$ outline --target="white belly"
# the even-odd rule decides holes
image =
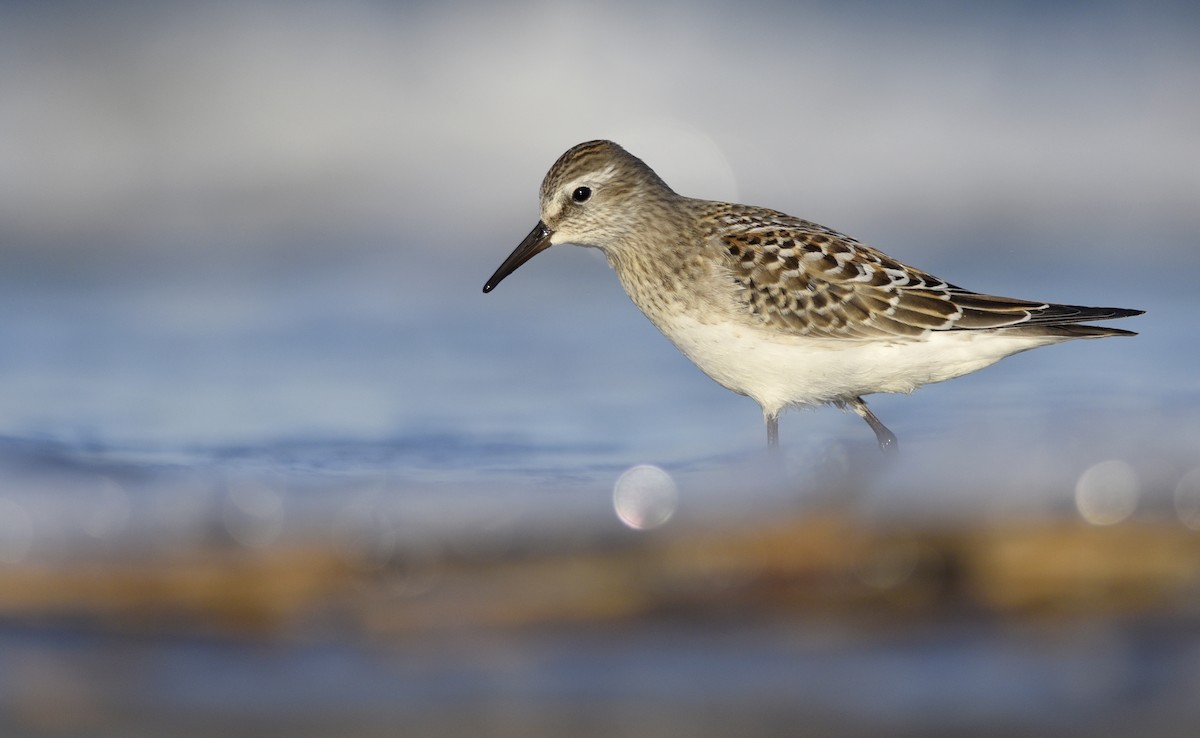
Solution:
[[[951,379],[980,369],[1014,353],[1057,341],[1052,338],[1023,337],[1009,334],[961,331],[934,332],[924,339],[904,341],[850,340],[799,337],[730,322],[703,323],[685,315],[674,315],[655,323],[677,348],[709,376],[728,389],[755,399],[770,416],[790,405],[822,404],[877,392],[909,392],[924,384]]]

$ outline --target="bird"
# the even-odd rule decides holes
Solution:
[[[897,436],[872,413],[862,396],[879,393],[902,393],[977,371],[1013,354],[1073,339],[1137,335],[1130,331],[1084,323],[1141,315],[1143,310],[1069,305],[994,296],[963,289],[832,229],[770,208],[691,198],[676,193],[647,164],[612,141],[594,140],[571,147],[551,166],[540,187],[540,220],[483,285],[486,294],[530,259],[554,245],[571,244],[601,249],[630,299],[674,346],[715,382],[758,403],[766,423],[768,449],[779,447],[778,418],[785,408],[828,405],[851,410],[868,423],[884,453],[898,449]]]

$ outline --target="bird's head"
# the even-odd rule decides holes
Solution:
[[[655,210],[654,205],[675,197],[675,193],[642,161],[611,141],[598,140],[580,144],[568,150],[555,163],[544,178],[540,192],[541,217],[537,225],[501,265],[483,287],[483,292],[490,292],[506,277],[535,255],[553,245],[569,243],[600,248],[609,254],[646,225],[648,211]]]

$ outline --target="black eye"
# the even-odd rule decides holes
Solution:
[[[575,202],[580,203],[587,201],[590,197],[592,193],[591,189],[587,187],[579,187],[572,193],[572,198]]]

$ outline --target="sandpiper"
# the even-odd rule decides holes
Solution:
[[[832,229],[767,208],[689,198],[675,193],[648,165],[613,142],[601,140],[579,144],[561,155],[546,175],[540,190],[541,220],[484,284],[485,294],[532,257],[551,246],[565,243],[600,248],[633,302],[680,351],[720,385],[755,400],[762,407],[770,447],[778,446],[778,415],[785,407],[826,404],[852,409],[870,425],[882,450],[896,449],[896,436],[870,411],[861,396],[879,392],[906,393],[928,383],[947,380],[984,368],[1011,354],[1072,339],[1137,335],[1129,331],[1080,323],[1139,315],[1141,310],[1065,305],[998,297],[966,290],[905,264]]]

